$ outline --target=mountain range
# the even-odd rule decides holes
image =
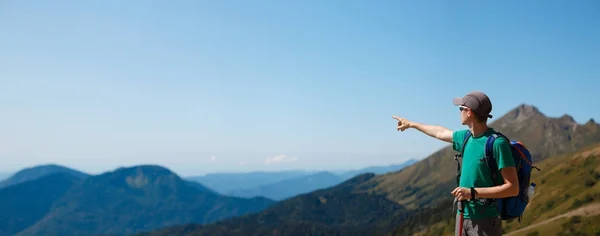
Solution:
[[[233,196],[247,197],[260,196],[264,196],[270,199],[279,201],[299,194],[311,192],[320,189],[337,185],[343,181],[342,177],[328,172],[319,172],[317,173],[283,180],[276,183],[268,184],[249,189],[242,189],[230,191],[228,195]]]
[[[56,165],[43,166],[28,168],[12,177],[23,177],[25,173],[31,174],[29,180],[14,184],[0,189],[0,219],[4,219],[0,224],[0,235],[88,235],[93,234],[124,235],[179,224],[194,222],[203,224],[262,210],[273,204],[272,200],[263,197],[247,198],[239,198],[220,195],[198,183],[183,179],[164,167],[151,165],[143,165],[118,169],[97,175],[83,175],[79,172],[65,167],[56,168]],[[52,172],[47,169],[59,170]]]
[[[91,175],[57,165],[46,165],[24,169],[4,181],[0,191],[0,235],[322,235],[410,235],[416,233],[430,235],[452,235],[454,219],[450,192],[455,186],[456,164],[453,159],[454,152],[449,145],[416,162],[410,161],[404,165],[351,172],[278,172],[282,176],[275,181],[263,182],[247,187],[236,182],[226,187],[244,197],[227,195],[191,178],[182,178],[168,169],[157,165],[143,165],[121,168],[96,175]],[[510,222],[503,225],[506,232],[539,234],[547,232],[548,222],[560,222],[559,227],[551,223],[555,232],[598,232],[594,225],[593,203],[600,201],[600,189],[597,183],[600,178],[600,125],[592,119],[583,124],[577,124],[571,116],[547,117],[534,106],[520,105],[489,125],[514,140],[522,141],[532,153],[535,164],[542,170],[533,172],[533,179],[538,185],[534,199],[527,210],[522,224]],[[275,199],[270,199],[256,194],[272,194]],[[578,215],[572,211],[589,212]],[[288,195],[295,190],[298,194]]]
[[[342,176],[334,175],[327,172],[298,172],[306,174],[295,178],[285,179],[286,172],[281,172],[283,180],[259,189],[265,191],[246,194],[251,196],[231,196],[221,194],[196,181],[180,177],[164,167],[153,165],[144,165],[129,167],[123,167],[97,175],[92,175],[60,165],[48,164],[26,168],[5,179],[0,191],[0,235],[88,235],[93,234],[116,235],[124,235],[181,224],[191,223],[206,224],[229,218],[263,210],[275,203],[272,199],[263,197],[259,194],[267,193],[271,195],[289,197],[298,192],[310,192],[326,185],[331,186],[341,182]],[[409,161],[403,164],[370,169],[378,172],[407,165],[415,161]],[[277,188],[284,183],[293,184],[290,188]],[[331,177],[331,182],[323,181]],[[236,173],[238,177],[245,173]],[[292,171],[287,176],[294,176]],[[251,176],[257,173],[247,173]]]
[[[221,189],[227,188],[232,190],[221,192],[227,196],[250,197],[263,196],[267,198],[279,201],[297,195],[311,192],[316,190],[334,186],[342,182],[360,174],[367,173],[382,174],[400,170],[417,162],[414,158],[400,164],[396,164],[385,166],[373,166],[356,170],[334,172],[330,171],[311,172],[307,171],[301,172],[300,171],[264,172],[260,173],[262,177],[272,176],[274,178],[269,181],[260,181],[258,182],[268,183],[249,188],[240,187],[236,189],[226,185],[232,183],[231,179],[236,179],[245,175],[243,174],[233,174],[230,179],[226,174],[219,174],[224,179]],[[195,180],[205,185],[204,179],[195,177],[190,179]],[[210,183],[214,184],[219,183],[212,174]],[[254,172],[247,175],[257,177],[259,173]],[[247,180],[239,182],[245,183]],[[238,184],[232,184],[235,186]]]
[[[276,171],[270,172],[262,171],[238,173],[212,173],[201,176],[191,176],[186,178],[198,182],[219,193],[225,194],[242,189],[249,189],[265,185],[273,184],[284,180],[314,174],[314,171],[294,170],[288,171]]]
[[[165,228],[141,235],[290,235],[294,234],[307,235],[406,235],[425,230],[436,224],[443,224],[444,220],[453,222],[452,199],[450,191],[455,188],[456,164],[453,157],[456,152],[448,145],[419,162],[399,171],[380,175],[368,174],[359,175],[335,186],[296,196],[277,203],[260,212],[232,218],[208,225],[191,224]],[[492,128],[507,135],[511,140],[520,140],[532,152],[534,163],[545,163],[561,155],[572,155],[576,152],[600,143],[600,126],[592,118],[584,124],[578,124],[570,116],[548,117],[534,106],[522,104],[490,124]],[[586,201],[597,201],[595,189]],[[592,170],[599,171],[597,162],[590,162]],[[537,187],[544,192],[545,185],[542,180]],[[534,171],[532,176],[540,176],[539,172]],[[448,230],[439,232],[452,235]],[[546,171],[553,171],[549,167]]]
[[[233,196],[247,197],[262,196],[276,200],[280,200],[303,193],[307,193],[319,189],[333,186],[360,174],[367,173],[382,174],[400,170],[419,161],[415,159],[410,159],[402,163],[383,166],[372,166],[360,169],[340,171],[307,171],[303,170],[281,171],[267,172],[263,171],[240,173],[213,173],[202,176],[193,176],[185,178],[198,182],[207,187],[221,194]],[[295,185],[296,188],[290,187]]]

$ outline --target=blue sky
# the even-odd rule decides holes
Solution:
[[[522,103],[533,104],[549,116],[571,115],[580,123],[600,116],[596,96],[600,83],[600,3],[596,1],[505,1],[499,2],[469,1],[263,1],[1,1],[0,6],[0,124],[0,171],[11,171],[36,164],[58,163],[92,173],[98,173],[122,166],[157,163],[184,175],[200,174],[209,172],[300,169],[348,169],[402,162],[410,158],[422,158],[446,145],[414,130],[396,132],[393,114],[417,121],[461,130],[457,110],[452,104],[451,99],[477,89],[488,93],[494,105],[493,113],[498,117]]]

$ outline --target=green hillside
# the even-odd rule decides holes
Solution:
[[[526,235],[535,231],[543,232],[550,232],[549,229],[559,232],[563,230],[562,223],[571,222],[568,218],[546,221],[553,218],[565,214],[575,214],[579,211],[589,209],[588,217],[581,217],[573,219],[580,225],[584,224],[599,216],[593,214],[600,214],[600,208],[590,204],[600,203],[600,143],[589,147],[585,148],[573,154],[567,154],[550,158],[536,165],[543,171],[532,173],[532,182],[537,184],[536,191],[531,203],[527,207],[521,222],[515,221],[503,223],[504,232],[507,233],[543,222],[546,223],[514,235]],[[418,232],[423,235],[453,235],[454,221],[450,216],[443,219],[436,218],[439,212],[450,212],[452,204],[449,202],[436,209],[433,209],[423,216],[419,218],[421,221],[406,222],[396,228],[393,235],[403,235]],[[600,227],[596,227],[596,232],[600,232]],[[577,229],[570,226],[564,229]],[[434,227],[425,227],[429,225],[434,225]]]
[[[522,223],[514,222],[508,224],[504,227],[506,232],[512,231],[536,224],[561,215],[590,207],[590,204],[600,203],[600,145],[597,145],[592,148],[587,149],[575,155],[567,155],[549,160],[541,167],[547,170],[532,179],[539,184],[535,195],[527,209],[524,217]],[[560,219],[560,223],[551,221],[547,224],[540,225],[537,229],[544,229],[553,228],[558,232],[562,230],[562,223],[570,222],[571,220],[587,222],[593,218],[597,218],[598,215],[591,214],[592,218],[586,217],[581,217],[573,219]],[[600,214],[600,208],[594,208],[595,214]],[[597,227],[595,233],[600,233],[600,227]]]

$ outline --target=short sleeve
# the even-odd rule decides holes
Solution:
[[[499,170],[506,167],[514,167],[515,165],[511,148],[511,145],[507,139],[503,137],[499,137],[494,144],[494,156],[498,165],[498,170]]]
[[[461,153],[464,140],[464,138],[468,130],[464,129],[466,130],[462,130],[454,131],[452,135],[453,139],[452,140],[453,145],[452,145],[454,150]]]

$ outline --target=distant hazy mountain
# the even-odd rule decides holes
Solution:
[[[85,173],[63,166],[54,164],[50,164],[46,165],[41,165],[33,167],[26,168],[5,179],[0,182],[0,188],[2,188],[21,183],[28,181],[35,180],[42,177],[52,174],[57,173],[66,173],[78,178],[82,179],[88,177],[89,175]]]
[[[18,235],[124,235],[178,224],[195,223],[203,224],[262,210],[271,205],[273,201],[262,197],[249,199],[223,196],[215,193],[202,185],[185,181],[169,170],[160,166],[145,165],[127,168],[120,168],[114,171],[88,177],[79,184],[73,186],[60,198],[53,203],[52,207],[44,217]]]
[[[275,200],[281,200],[298,195],[299,194],[311,192],[319,189],[326,188],[336,185],[342,182],[343,178],[328,172],[320,172],[318,173],[312,174],[284,180],[276,183],[268,184],[248,189],[243,189],[231,191],[228,195],[242,197],[250,197],[263,196]]]
[[[412,159],[403,163],[386,166],[374,166],[356,170],[344,171],[319,171],[321,172],[297,171],[264,172],[209,174],[208,176],[188,178],[197,181],[205,185],[211,186],[215,189],[220,189],[220,193],[231,196],[244,197],[250,197],[261,196],[278,201],[301,194],[311,192],[323,188],[331,187],[351,178],[364,173],[383,174],[400,170],[417,162],[417,160]]]
[[[13,174],[5,173],[0,173],[0,182],[6,179],[12,175]]]
[[[272,184],[284,180],[298,177],[308,175],[315,173],[310,171],[291,171],[269,172],[259,171],[261,172],[231,173],[218,173],[208,174],[204,176],[200,176],[186,177],[190,180],[196,181],[209,188],[223,194],[242,189],[248,189],[264,185]]]
[[[25,182],[0,189],[0,235],[13,235],[23,230],[41,219],[50,209],[55,200],[61,197],[68,189],[82,180],[70,174],[58,172],[59,173],[50,174],[32,181]]]
[[[418,160],[412,159],[409,160],[404,162],[400,164],[396,164],[385,166],[375,166],[367,167],[362,169],[349,171],[341,173],[340,174],[340,175],[344,180],[352,178],[358,175],[364,174],[364,173],[385,174],[391,172],[398,171],[403,169],[417,162],[418,162]]]

